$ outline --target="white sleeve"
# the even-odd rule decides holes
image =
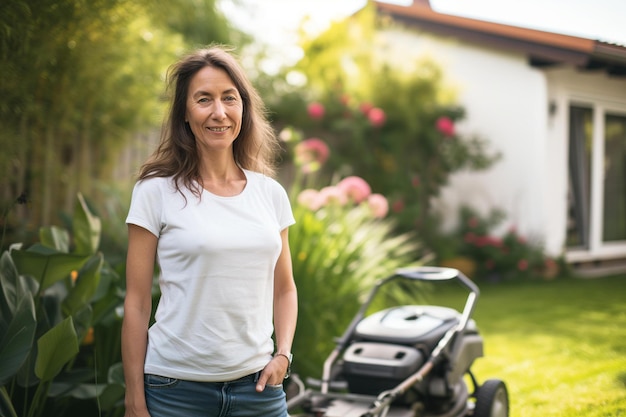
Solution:
[[[129,211],[126,221],[127,224],[134,224],[146,229],[159,238],[162,227],[162,218],[163,204],[161,188],[159,186],[162,182],[160,178],[153,178],[155,179],[141,180],[136,183],[133,189]]]
[[[277,220],[281,230],[282,230],[294,224],[295,224],[295,220],[289,198],[287,193],[283,186],[275,180],[274,184],[273,191],[274,206],[276,207],[276,212]]]

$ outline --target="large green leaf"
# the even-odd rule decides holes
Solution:
[[[122,361],[114,364],[109,368],[108,377],[108,383],[116,383],[121,385],[125,385],[123,366]]]
[[[5,417],[17,417],[17,413],[16,413],[12,404],[11,399],[7,392],[5,387],[0,386],[0,416]]]
[[[98,253],[89,260],[80,272],[75,285],[63,302],[63,310],[66,315],[72,315],[86,304],[90,302],[98,287],[100,279],[100,272],[104,261],[102,253]]]
[[[91,399],[99,396],[103,393],[106,388],[106,384],[97,384],[87,383],[75,384],[62,383],[58,384],[55,384],[55,390],[60,391],[60,395],[64,397],[72,397],[78,399]]]
[[[100,298],[97,302],[93,303],[93,324],[97,325],[101,324],[107,326],[113,325],[113,323],[121,319],[118,309],[123,305],[124,295],[123,291],[118,288],[110,287],[108,294],[104,297]]]
[[[0,340],[0,386],[4,385],[20,368],[29,354],[33,344],[36,327],[35,310],[34,302],[31,294],[20,299],[13,317],[6,332]]]
[[[122,281],[118,273],[115,269],[111,268],[110,264],[105,260],[100,271],[100,278],[98,288],[92,299],[92,302],[96,302],[101,299],[107,296],[110,291],[110,289],[114,287]],[[118,288],[121,285],[117,285]]]
[[[115,383],[102,384],[83,383],[79,384],[61,383],[56,383],[50,394],[51,396],[70,397],[82,400],[92,399],[98,397],[98,402],[102,411],[108,411],[115,407],[120,406],[125,394],[125,388],[123,384]]]
[[[73,231],[75,247],[75,252],[81,254],[95,254],[99,246],[101,231],[101,223],[100,219],[92,214],[89,209],[83,196],[79,193],[74,215],[73,218]]]
[[[90,399],[98,397],[98,401],[102,410],[109,410],[120,405],[124,397],[125,387],[122,363],[120,362],[112,365],[109,369],[106,383],[99,381],[103,380],[102,376],[98,376],[95,383],[84,383],[80,377],[68,379],[65,373],[62,381],[53,383],[50,390],[49,395],[53,397],[71,397],[79,399]],[[94,378],[92,374],[89,374],[90,378]]]
[[[118,362],[110,366],[108,374],[108,384],[107,388],[100,399],[104,409],[107,409],[119,406],[121,401],[123,401],[126,386],[125,382],[122,362]]]
[[[27,250],[15,250],[11,251],[11,256],[20,274],[26,274],[31,276],[41,283],[40,291],[45,290],[55,283],[70,276],[71,271],[78,271],[90,257],[90,255],[80,255],[60,253],[53,253],[45,254],[31,249]]]
[[[114,383],[107,384],[105,389],[99,397],[99,402],[103,410],[110,410],[116,407],[122,406],[125,393],[125,388],[124,384]]]
[[[48,247],[53,248],[60,252],[69,253],[70,243],[70,236],[68,231],[59,227],[55,226],[49,226],[51,227],[40,228],[40,240],[42,244]]]
[[[74,327],[72,317],[70,316],[41,336],[38,341],[38,353],[35,366],[35,373],[42,382],[50,381],[61,371],[62,367],[78,353],[79,349],[77,336]]]
[[[15,266],[10,256],[8,251],[5,251],[0,258],[0,331],[5,331],[8,325],[8,321],[13,315],[18,301],[17,292],[17,280],[18,274]]]
[[[80,308],[72,314],[72,318],[74,323],[76,333],[78,341],[82,341],[88,333],[90,328],[93,326],[93,311],[91,305],[87,303]]]
[[[0,259],[0,282],[1,286],[0,295],[0,346],[0,386],[6,383],[20,368],[28,356],[32,346],[36,329],[35,309],[33,295],[37,291],[36,285],[32,285],[32,280],[24,276],[19,276],[8,252],[5,252]]]

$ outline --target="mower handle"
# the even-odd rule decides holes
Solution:
[[[454,268],[444,267],[422,266],[423,267],[403,268],[396,270],[395,275],[409,279],[427,281],[436,281],[459,280],[466,288],[472,292],[478,293],[479,291],[476,285],[460,271]]]
[[[403,268],[397,269],[395,273],[400,276],[411,279],[430,281],[439,281],[456,279],[459,271],[455,269],[444,267],[417,267],[413,268]]]

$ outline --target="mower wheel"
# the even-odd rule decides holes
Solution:
[[[504,382],[498,379],[488,379],[478,389],[476,393],[476,401],[473,413],[473,417],[508,417],[509,409],[508,391]]]

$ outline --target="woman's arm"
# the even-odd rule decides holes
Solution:
[[[147,345],[147,336],[152,305],[152,298],[151,291],[156,257],[157,237],[147,230],[136,225],[128,224],[128,246],[126,272],[126,295],[124,305],[124,316],[122,328],[122,356],[126,387],[125,405],[126,409],[125,417],[144,417],[149,416],[146,405],[144,390],[144,367]]]
[[[288,355],[291,351],[296,326],[298,309],[297,292],[293,274],[291,256],[288,237],[288,229],[281,230],[282,250],[275,267],[274,286],[274,324],[277,353]],[[276,355],[264,370],[257,384],[257,391],[262,391],[266,383],[275,384],[281,384],[287,371],[288,363],[286,356]]]

